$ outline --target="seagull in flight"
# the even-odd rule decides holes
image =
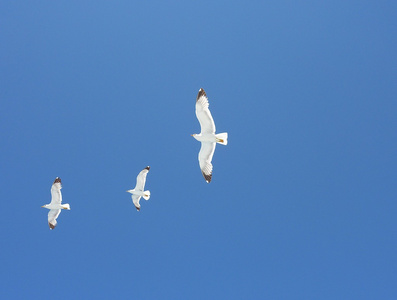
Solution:
[[[133,203],[138,211],[140,210],[140,206],[139,202],[142,196],[145,200],[149,200],[150,196],[150,191],[148,190],[144,191],[145,181],[146,183],[146,177],[150,169],[150,166],[148,166],[145,168],[138,174],[137,179],[136,185],[134,189],[125,191],[132,194],[132,199]]]
[[[50,204],[43,205],[42,207],[46,208],[50,210],[48,214],[48,222],[50,229],[51,230],[55,228],[57,224],[56,218],[57,219],[61,211],[61,209],[65,209],[70,210],[70,205],[68,204],[62,204],[62,196],[61,192],[62,186],[60,177],[56,177],[52,185],[51,190],[52,199]]]
[[[201,133],[192,135],[195,139],[201,142],[201,148],[198,157],[200,168],[204,177],[207,183],[210,183],[212,178],[212,173],[213,167],[211,162],[214,154],[216,143],[227,145],[228,132],[223,133],[215,134],[216,129],[215,124],[209,109],[209,104],[207,96],[203,88],[201,88],[198,93],[196,101],[196,115],[201,127]]]

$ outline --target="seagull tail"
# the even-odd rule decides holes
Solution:
[[[150,196],[150,191],[148,190],[146,191],[144,191],[144,193],[143,197],[145,200],[149,200]]]
[[[68,204],[64,204],[62,205],[64,209],[70,210],[70,205]]]
[[[221,133],[217,134],[216,133],[217,143],[219,143],[223,145],[227,145],[228,141],[227,142],[228,137],[228,133],[226,131],[225,133]]]

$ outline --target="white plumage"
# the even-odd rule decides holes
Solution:
[[[150,191],[148,190],[144,191],[145,184],[147,175],[150,169],[150,167],[148,166],[140,172],[137,177],[137,180],[135,188],[131,190],[126,191],[132,194],[132,199],[133,203],[138,211],[140,210],[140,204],[139,202],[142,196],[145,200],[149,200],[150,196]]]
[[[57,219],[61,211],[61,209],[65,209],[70,210],[70,205],[68,204],[62,204],[62,196],[61,192],[62,186],[60,177],[56,177],[52,185],[51,190],[52,199],[50,204],[47,204],[43,206],[41,206],[50,210],[48,214],[48,223],[51,230],[55,228],[57,224],[56,218]]]
[[[192,135],[195,139],[201,142],[201,148],[198,157],[200,168],[205,179],[207,183],[211,182],[212,177],[212,173],[213,167],[211,162],[212,160],[216,145],[217,142],[223,145],[227,145],[228,132],[217,134],[215,134],[216,129],[215,124],[209,109],[209,104],[207,96],[204,89],[200,88],[196,101],[196,115],[201,127],[201,133]]]

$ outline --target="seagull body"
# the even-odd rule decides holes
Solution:
[[[48,223],[51,230],[55,228],[57,224],[56,218],[57,219],[61,211],[61,209],[65,209],[70,210],[70,205],[68,204],[62,204],[62,196],[61,192],[62,186],[60,177],[56,177],[53,184],[52,183],[51,192],[52,198],[50,204],[43,205],[42,207],[46,208],[50,210],[48,214]]]
[[[200,168],[205,179],[207,183],[210,183],[212,178],[212,173],[213,167],[211,162],[214,154],[216,143],[219,143],[223,145],[227,145],[228,132],[223,133],[215,134],[216,129],[215,124],[209,109],[209,104],[207,96],[204,89],[200,88],[196,101],[196,115],[201,127],[201,133],[192,135],[195,139],[201,142],[201,148],[198,157]]]
[[[142,196],[145,200],[149,200],[150,196],[150,191],[148,190],[145,191],[144,188],[146,180],[146,177],[150,169],[150,167],[148,166],[140,172],[137,177],[137,180],[135,188],[131,190],[127,190],[127,192],[131,193],[133,195],[131,195],[133,203],[138,211],[140,210],[140,204],[139,202]]]

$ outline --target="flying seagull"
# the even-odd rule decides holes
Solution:
[[[223,133],[215,134],[216,129],[215,124],[209,109],[209,104],[207,96],[203,88],[201,88],[198,93],[196,101],[196,115],[199,121],[201,128],[201,133],[192,135],[195,139],[201,142],[201,148],[198,157],[200,168],[205,179],[207,183],[210,183],[212,178],[212,173],[213,167],[211,163],[215,148],[217,142],[223,145],[227,145],[228,132]]]
[[[132,199],[133,203],[138,211],[140,210],[140,206],[139,202],[142,196],[145,200],[149,200],[150,196],[150,191],[148,190],[144,191],[145,181],[146,183],[146,177],[150,169],[150,166],[148,166],[142,170],[138,175],[137,178],[137,182],[135,188],[131,190],[127,190],[126,192],[128,192],[132,194]]]
[[[53,184],[52,183],[51,192],[52,198],[50,204],[43,205],[42,207],[46,208],[50,210],[48,214],[48,223],[51,230],[55,228],[57,224],[56,218],[57,219],[61,211],[61,209],[65,209],[70,210],[70,205],[68,204],[62,204],[61,205],[62,201],[61,187],[62,189],[61,180],[59,177],[56,177]]]

